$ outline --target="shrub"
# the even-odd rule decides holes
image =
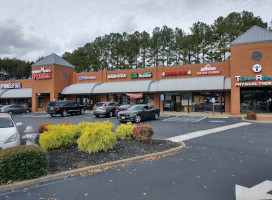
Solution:
[[[28,146],[24,145],[25,146],[20,146],[8,148],[0,151],[0,178],[1,182],[6,182],[10,180],[12,181],[19,180],[23,180],[37,178],[46,174],[47,174],[48,165],[48,161],[47,152],[43,149],[41,147],[29,145]]]
[[[133,123],[130,122],[128,123],[126,124],[128,125],[122,124],[121,125],[117,127],[116,131],[116,135],[117,135],[119,139],[123,140],[128,139],[133,139],[134,137],[133,128],[136,126],[131,124]]]
[[[109,126],[105,126],[105,123],[98,122],[90,124],[86,127],[85,127],[80,138],[77,140],[79,149],[86,152],[91,153],[95,153],[101,151],[105,151],[105,152],[111,149],[115,146],[116,142],[116,137],[112,130],[111,130],[112,125],[106,123]]]
[[[252,111],[248,112],[247,110],[247,118],[250,120],[256,120],[257,116],[255,115],[257,114]]]
[[[136,127],[133,128],[133,131],[135,140],[143,141],[144,142],[149,143],[151,139],[153,134],[154,134],[154,132],[151,126],[147,124],[143,124],[145,125],[140,125]]]
[[[77,128],[75,125],[61,125],[57,124],[59,125],[51,125],[47,126],[48,131],[43,132],[45,133],[40,134],[39,141],[40,145],[47,150],[59,149],[60,148],[65,147],[69,147],[73,145],[81,134],[81,133]]]
[[[52,125],[52,123],[43,123],[38,127],[38,131],[39,133],[43,133],[43,132],[48,130],[47,127],[48,125]]]

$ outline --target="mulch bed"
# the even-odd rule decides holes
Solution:
[[[129,158],[148,154],[153,153],[160,152],[176,147],[180,146],[180,144],[169,141],[163,140],[151,140],[151,143],[144,143],[140,141],[130,140],[119,140],[116,145],[113,149],[107,152],[101,152],[93,154],[89,154],[79,150],[76,144],[70,148],[57,150],[49,152],[49,166],[48,173],[52,174],[73,169],[81,168],[87,166],[95,165],[110,162]]]

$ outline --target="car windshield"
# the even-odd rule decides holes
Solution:
[[[134,105],[131,107],[127,109],[129,110],[143,110],[144,106],[138,105]]]
[[[14,125],[12,121],[9,117],[0,117],[0,128],[3,128],[14,127]]]

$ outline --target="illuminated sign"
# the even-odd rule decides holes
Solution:
[[[32,79],[38,80],[39,79],[50,79],[51,77],[51,73],[42,73],[38,74],[32,74]]]
[[[1,84],[1,89],[11,89],[22,88],[22,83],[10,83],[6,84]]]
[[[236,80],[236,81],[240,81],[243,83],[236,83],[235,86],[240,87],[258,86],[271,86],[272,84],[272,76],[265,76],[261,75],[257,75],[254,77],[255,76],[251,77],[235,76]],[[252,82],[249,82],[250,81]],[[259,82],[256,82],[257,81]]]
[[[187,75],[191,75],[191,71],[190,70],[188,71],[183,71],[169,72],[162,72],[162,75],[163,77],[168,76],[174,76]]]
[[[252,70],[256,73],[260,72],[262,70],[262,66],[258,64],[254,64],[256,65],[253,65]]]
[[[81,80],[92,80],[97,78],[94,76],[79,76],[78,79]]]
[[[152,72],[143,72],[145,73],[141,73],[137,74],[139,73],[133,74],[131,74],[131,78],[133,79],[142,78],[148,78],[152,77]]]
[[[50,79],[51,77],[51,71],[50,69],[46,69],[43,67],[41,67],[41,70],[36,70],[32,71],[32,79],[36,80],[41,79]]]
[[[203,68],[201,68],[201,70],[197,72],[196,71],[196,75],[208,75],[221,74],[221,71],[220,70],[216,70],[216,67],[212,67],[210,66],[212,65],[208,64]]]
[[[41,67],[41,70],[36,70],[32,71],[32,74],[47,73],[50,73],[52,71],[49,69],[44,69],[44,67]]]
[[[109,74],[108,77],[108,79],[113,79],[122,78],[126,78],[126,74]]]

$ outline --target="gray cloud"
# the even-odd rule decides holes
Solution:
[[[225,16],[231,12],[239,12],[246,10],[254,13],[255,16],[260,16],[266,23],[271,21],[270,6],[272,0],[262,0],[261,5],[259,0],[157,0],[99,0],[79,0],[75,1],[69,0],[11,0],[2,0],[0,10],[0,57],[15,57],[22,59],[35,61],[38,57],[45,56],[53,52],[60,55],[67,51],[72,51],[88,42],[92,42],[97,37],[114,32],[124,33],[122,32],[132,33],[135,31],[148,31],[150,34],[155,27],[161,27],[165,25],[172,28],[178,27],[188,32],[194,22],[201,21],[211,25],[218,16]]]

